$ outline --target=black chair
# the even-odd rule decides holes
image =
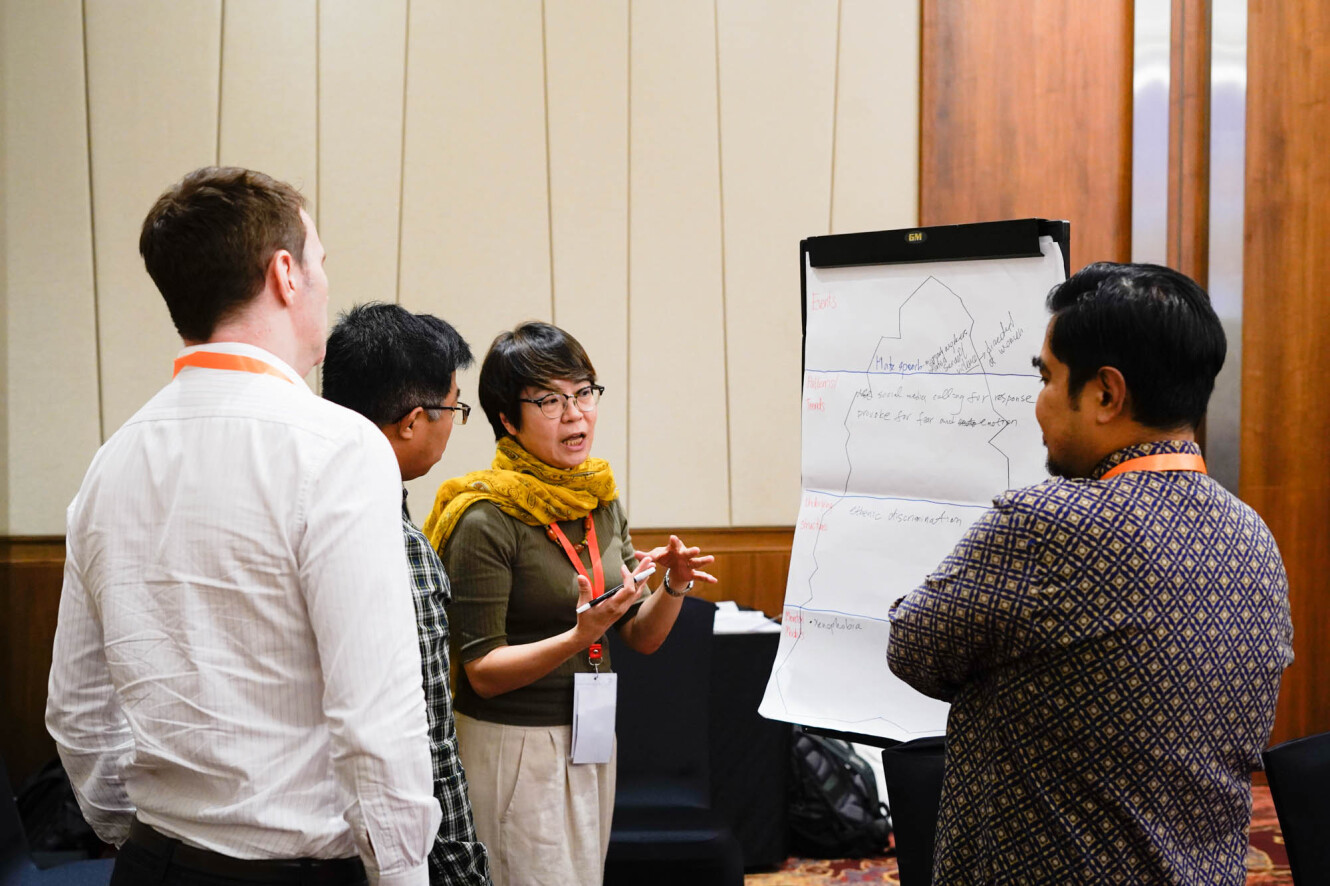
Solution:
[[[73,861],[43,870],[36,868],[29,851],[26,836],[4,762],[0,758],[0,886],[106,886],[110,881],[114,860],[93,860]]]
[[[1262,755],[1272,798],[1274,802],[1294,882],[1299,886],[1317,886],[1330,883],[1330,732],[1288,741],[1268,749]]]
[[[945,739],[939,737],[918,739],[885,749],[882,758],[896,848],[901,886],[929,886],[932,881],[932,860],[943,781]]]
[[[685,599],[675,626],[660,650],[648,657],[629,650],[612,630],[608,636],[613,667],[619,676],[617,712],[618,765],[615,810],[606,865],[604,884],[642,886],[686,883],[690,886],[743,886],[743,857],[738,843],[727,826],[711,808],[709,757],[709,694],[714,604],[690,597]]]

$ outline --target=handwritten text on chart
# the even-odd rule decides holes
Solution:
[[[924,412],[913,412],[900,410],[858,409],[853,412],[853,418],[858,421],[877,421],[901,424],[910,423],[921,425],[931,425],[965,427],[1003,428],[1018,422],[994,415],[973,417],[960,417],[945,415],[940,416],[930,415]]]
[[[817,311],[835,309],[838,305],[835,295],[824,295],[813,292],[810,296],[810,310]]]
[[[897,357],[891,354],[874,356],[870,370],[880,372],[895,372],[964,373],[977,370],[996,368],[998,362],[1025,334],[1024,328],[1018,325],[1009,311],[1006,320],[1000,322],[997,334],[975,343],[968,328],[955,331],[931,355],[924,359]]]
[[[848,512],[850,516],[871,521],[899,524],[911,524],[935,526],[940,525],[963,526],[961,517],[946,510],[928,514],[906,511],[896,508],[889,508],[872,505],[855,504],[850,507]]]
[[[782,627],[785,634],[792,639],[798,639],[805,633],[811,631],[836,634],[841,633],[852,634],[864,631],[864,624],[861,620],[838,615],[803,611],[787,606],[782,615]]]

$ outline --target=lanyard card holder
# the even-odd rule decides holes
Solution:
[[[597,763],[609,763],[613,750],[617,695],[617,673],[599,673],[601,654],[600,644],[593,644],[589,652],[590,662],[596,670],[592,673],[578,673],[574,675],[574,707],[572,721],[572,744],[570,756],[572,764]]]

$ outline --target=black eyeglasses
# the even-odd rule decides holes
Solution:
[[[570,394],[552,392],[540,398],[517,398],[522,402],[532,403],[538,406],[545,417],[555,419],[562,417],[569,403],[575,403],[579,411],[585,413],[594,411],[605,388],[597,384],[589,384]]]
[[[418,407],[427,410],[446,410],[452,412],[454,424],[463,425],[467,424],[472,406],[459,402],[454,406],[422,404]],[[410,409],[402,417],[410,413]]]

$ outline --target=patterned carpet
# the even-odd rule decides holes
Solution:
[[[779,871],[745,875],[745,886],[820,886],[824,884],[888,884],[899,886],[896,862],[892,857],[871,859],[833,860],[789,859]],[[1253,812],[1247,861],[1247,886],[1292,886],[1292,879],[1274,807],[1267,787],[1256,784],[1253,788]]]

